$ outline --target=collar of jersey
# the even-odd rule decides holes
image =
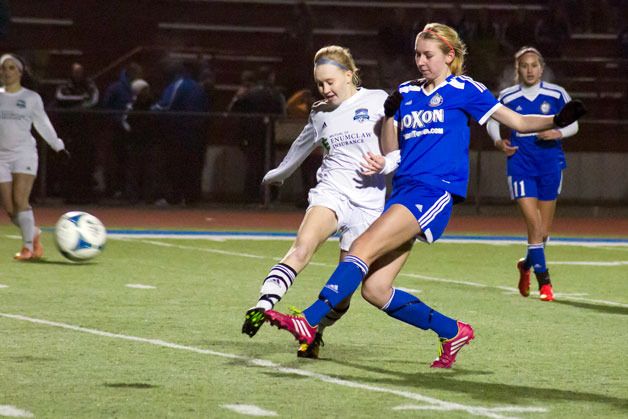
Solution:
[[[540,82],[534,85],[529,87],[525,87],[524,85],[520,85],[521,91],[524,97],[530,101],[534,101],[538,96],[540,92],[540,90],[542,86],[542,81],[540,81]]]
[[[364,89],[359,87],[355,94],[341,103],[340,103],[336,109],[340,109],[350,105],[352,103],[357,100],[358,96]]]
[[[438,85],[430,92],[429,93],[426,91],[424,86],[421,86],[421,90],[426,96],[430,96],[436,92],[438,90],[444,86],[450,83],[451,79],[456,76],[452,74],[451,74],[442,82]]]

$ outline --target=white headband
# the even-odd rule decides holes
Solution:
[[[18,69],[22,72],[24,71],[24,66],[23,64],[18,58],[11,54],[3,54],[0,58],[0,66],[4,64],[5,61],[10,60],[14,61],[15,64]]]

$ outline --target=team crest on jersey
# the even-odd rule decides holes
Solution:
[[[429,106],[434,107],[440,106],[443,102],[443,98],[440,94],[436,93],[431,99],[429,102]]]
[[[548,114],[550,111],[550,104],[546,101],[545,101],[541,104],[540,109],[540,111],[544,114]]]
[[[370,119],[368,112],[368,109],[364,108],[360,108],[355,110],[355,114],[353,118],[353,120],[360,122],[363,122]]]
[[[18,108],[22,108],[22,109],[26,107],[26,102],[24,100],[20,99],[19,99],[16,104],[16,105]]]

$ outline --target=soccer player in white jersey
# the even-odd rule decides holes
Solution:
[[[38,157],[35,139],[31,135],[32,126],[56,152],[65,150],[63,141],[59,139],[45,111],[41,97],[36,92],[22,87],[21,82],[24,71],[24,63],[14,55],[5,54],[0,57],[0,75],[3,87],[0,91],[0,197],[4,209],[12,221],[21,231],[23,244],[21,251],[14,256],[15,260],[24,261],[38,259],[43,256],[43,248],[40,242],[40,229],[36,227],[33,212],[29,202],[30,194],[36,177],[38,165]]]
[[[562,149],[561,140],[578,133],[578,121],[563,128],[555,128],[535,133],[523,133],[512,131],[509,139],[502,139],[498,122],[492,119],[487,124],[487,129],[496,146],[508,156],[507,167],[507,178],[511,196],[517,203],[526,223],[528,244],[526,257],[521,259],[517,263],[519,274],[518,288],[521,295],[528,298],[530,291],[530,272],[533,267],[539,286],[539,293],[541,301],[552,301],[554,296],[544,251],[556,208],[556,201],[562,187],[562,172],[566,167],[565,157]],[[542,55],[536,48],[526,46],[521,48],[515,55],[515,85],[501,91],[498,100],[507,107],[523,114],[549,115],[559,112],[571,99],[568,93],[560,86],[542,81],[544,62]]]
[[[317,174],[317,185],[309,191],[309,205],[298,231],[296,239],[287,253],[270,271],[262,283],[258,304],[246,312],[242,332],[254,337],[264,321],[263,311],[273,308],[293,283],[297,275],[307,266],[316,250],[335,232],[340,233],[340,261],[346,255],[352,242],[377,218],[383,209],[385,197],[385,178],[383,172],[370,177],[361,173],[361,164],[368,153],[380,155],[379,140],[383,115],[383,104],[388,94],[382,90],[372,90],[361,87],[356,65],[348,49],[337,46],[327,46],[320,49],[314,56],[314,76],[319,92],[324,99],[314,104],[307,124],[291,146],[287,154],[278,167],[268,172],[263,179],[264,184],[280,184],[294,172],[311,152],[321,145],[326,153]],[[302,357],[317,358],[323,329],[338,320],[348,309],[350,296],[348,296],[325,316],[312,344],[301,345],[297,354]],[[388,168],[394,167],[394,152]]]
[[[415,60],[422,79],[403,83],[384,103],[386,118],[382,133],[382,148],[387,151],[400,148],[401,158],[393,180],[393,190],[382,215],[352,244],[349,253],[339,265],[319,294],[318,299],[299,316],[279,313],[273,310],[265,310],[265,317],[272,324],[291,333],[301,342],[312,343],[322,319],[361,284],[362,295],[369,302],[390,316],[420,329],[434,331],[440,339],[439,357],[430,365],[435,368],[450,368],[461,348],[475,337],[471,326],[440,313],[409,293],[391,285],[407,258],[416,237],[430,244],[440,237],[448,223],[453,203],[464,200],[467,192],[469,164],[469,117],[483,124],[490,117],[520,132],[534,132],[552,128],[554,122],[563,127],[582,114],[582,105],[578,103],[565,107],[565,113],[554,116],[521,115],[500,104],[482,84],[462,75],[465,47],[455,30],[443,24],[429,23],[416,37]],[[371,172],[376,171],[383,161],[383,157],[374,157]]]

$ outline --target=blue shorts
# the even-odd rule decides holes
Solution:
[[[421,233],[418,238],[423,241],[431,243],[439,239],[443,233],[451,216],[453,201],[451,194],[443,189],[423,184],[416,185],[405,185],[393,189],[392,193],[385,205],[384,212],[394,204],[403,205],[414,215],[418,222],[421,229]]]
[[[536,198],[542,201],[551,201],[556,200],[561,191],[562,185],[562,171],[549,174],[531,177],[515,176],[508,176],[508,183],[511,199],[528,198]]]

